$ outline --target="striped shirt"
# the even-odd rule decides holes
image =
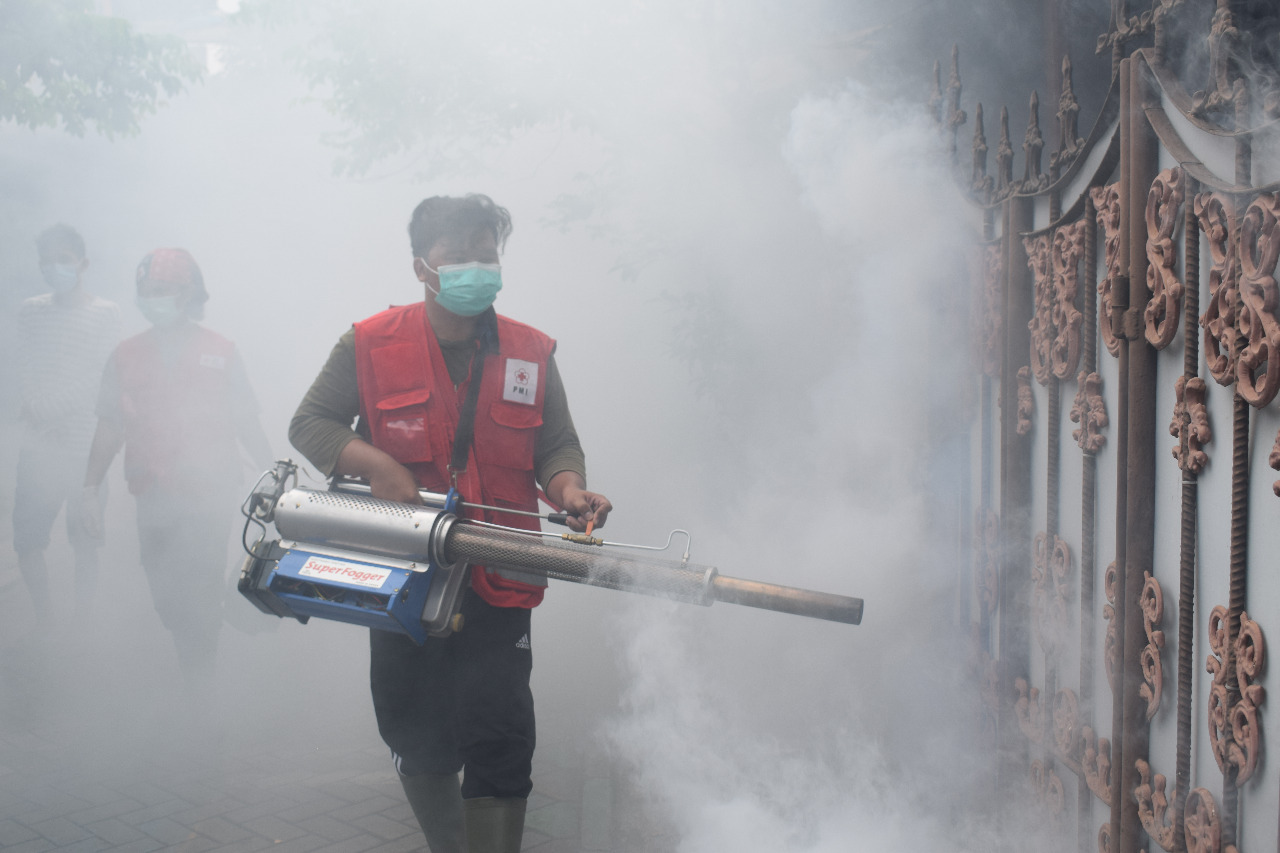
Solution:
[[[74,304],[61,304],[51,293],[25,299],[20,308],[17,319],[19,372],[25,440],[62,445],[70,454],[87,455],[96,426],[95,403],[104,365],[108,356],[121,337],[121,312],[116,304],[90,295]]]

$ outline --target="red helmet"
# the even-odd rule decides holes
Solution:
[[[192,296],[187,305],[194,307],[202,305],[208,298],[201,272],[194,258],[187,250],[180,248],[159,248],[146,255],[138,265],[135,282],[140,283],[145,279],[167,282],[192,287]]]

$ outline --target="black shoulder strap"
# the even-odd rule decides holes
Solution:
[[[467,392],[459,417],[451,459],[449,465],[452,486],[456,489],[458,476],[467,470],[468,455],[473,440],[475,419],[485,359],[490,349],[490,336],[486,331],[481,336],[470,366]]]

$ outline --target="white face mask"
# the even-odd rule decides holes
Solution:
[[[181,320],[185,315],[177,295],[146,297],[136,297],[137,306],[147,320],[157,327],[170,326]]]

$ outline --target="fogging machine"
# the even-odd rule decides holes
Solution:
[[[261,537],[248,544],[237,588],[263,612],[305,623],[312,616],[405,634],[418,643],[462,628],[459,608],[471,565],[506,568],[566,581],[656,596],[704,606],[721,601],[850,624],[860,624],[864,600],[723,576],[713,567],[689,563],[687,550],[680,561],[653,558],[642,552],[667,550],[663,548],[606,542],[590,535],[541,533],[460,518],[464,504],[455,490],[444,495],[421,491],[421,506],[372,498],[367,484],[337,480],[326,491],[297,486],[297,466],[286,459],[262,476],[245,502],[246,540],[251,523],[261,527]],[[273,523],[279,538],[267,539]]]

